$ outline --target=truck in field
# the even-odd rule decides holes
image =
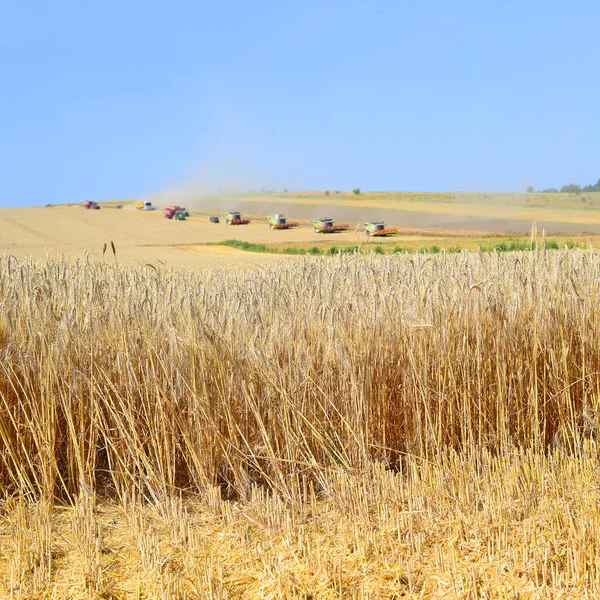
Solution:
[[[91,201],[87,201],[83,203],[84,208],[90,210],[98,210],[100,209],[100,205],[98,203]]]
[[[230,212],[224,212],[225,222],[228,225],[242,225],[250,223],[250,219],[246,219],[242,218],[241,213],[236,211],[232,211]]]
[[[299,222],[294,222],[288,221],[286,217],[280,214],[275,214],[277,215],[267,216],[267,220],[271,229],[288,229],[300,226],[299,225]]]
[[[333,219],[327,218],[324,218],[316,220],[311,220],[314,227],[314,231],[317,233],[334,233],[339,232],[346,231],[350,228],[349,224],[336,224]]]
[[[375,222],[364,222],[365,230],[367,236],[382,237],[393,235],[399,233],[397,228],[386,227],[384,222],[373,221]]]
[[[182,221],[186,221],[186,211],[179,206],[175,205],[167,206],[163,211],[164,217],[168,219],[173,219]]]
[[[136,201],[135,204],[135,208],[138,210],[144,210],[148,211],[150,210],[154,210],[154,208],[151,201]]]

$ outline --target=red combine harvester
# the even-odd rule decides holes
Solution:
[[[87,201],[83,203],[84,208],[89,210],[94,209],[92,210],[96,210],[100,209],[100,205],[98,203],[90,201]]]

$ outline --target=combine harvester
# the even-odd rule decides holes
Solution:
[[[164,217],[168,219],[173,219],[183,221],[185,221],[187,216],[187,212],[185,208],[176,205],[172,205],[167,207],[163,211]]]
[[[242,219],[240,212],[224,212],[225,222],[228,225],[242,225],[250,223],[250,219]]]
[[[135,209],[139,210],[143,210],[147,211],[154,210],[151,201],[139,201],[135,202]]]
[[[312,223],[314,227],[314,231],[317,233],[333,233],[345,231],[349,230],[350,227],[349,224],[335,224],[333,219],[325,218],[324,219],[312,220]]]
[[[399,232],[397,228],[386,228],[385,223],[376,221],[374,222],[364,222],[365,230],[367,236],[382,237],[390,235],[395,235]]]
[[[286,217],[280,214],[278,214],[271,216],[267,216],[267,220],[271,229],[288,229],[300,226],[299,225],[299,222],[293,222],[287,221]]]
[[[95,202],[91,201],[87,201],[83,203],[84,208],[90,210],[98,210],[101,208],[99,204]]]

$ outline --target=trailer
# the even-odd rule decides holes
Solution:
[[[172,205],[167,207],[163,210],[164,217],[168,219],[173,219],[182,221],[186,220],[185,210],[180,207],[176,205]]]
[[[267,220],[271,229],[288,229],[300,226],[299,225],[299,222],[294,222],[288,221],[286,217],[280,214],[278,214],[271,216],[267,216]]]
[[[336,224],[333,219],[327,218],[323,218],[316,220],[312,220],[312,225],[313,223],[315,233],[333,233],[345,231],[349,230],[350,227],[349,224]]]
[[[376,222],[366,222],[364,223],[366,235],[369,236],[379,237],[383,237],[391,235],[396,235],[399,229],[395,228],[386,227],[384,222]]]
[[[224,212],[225,222],[228,225],[244,225],[250,223],[250,219],[246,219],[242,218],[241,213],[236,211],[232,211],[230,212]]]

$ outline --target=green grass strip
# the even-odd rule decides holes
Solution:
[[[290,246],[284,247],[276,247],[265,244],[255,243],[233,239],[210,243],[207,245],[231,247],[250,252],[292,255],[333,256],[339,254],[353,254],[359,251],[363,254],[375,253],[379,255],[401,253],[419,253],[437,254],[443,250],[437,245],[419,248],[407,248],[397,245],[386,244],[364,245],[360,248],[356,245],[340,246],[332,245],[324,249],[317,246],[307,248]],[[492,244],[479,246],[480,252],[504,252],[531,251],[531,242],[522,240],[507,240]],[[565,247],[569,249],[580,248],[584,249],[586,245],[569,241],[560,244],[554,240],[546,240],[546,249],[559,249]],[[459,253],[466,249],[457,244],[445,250],[450,253]]]

